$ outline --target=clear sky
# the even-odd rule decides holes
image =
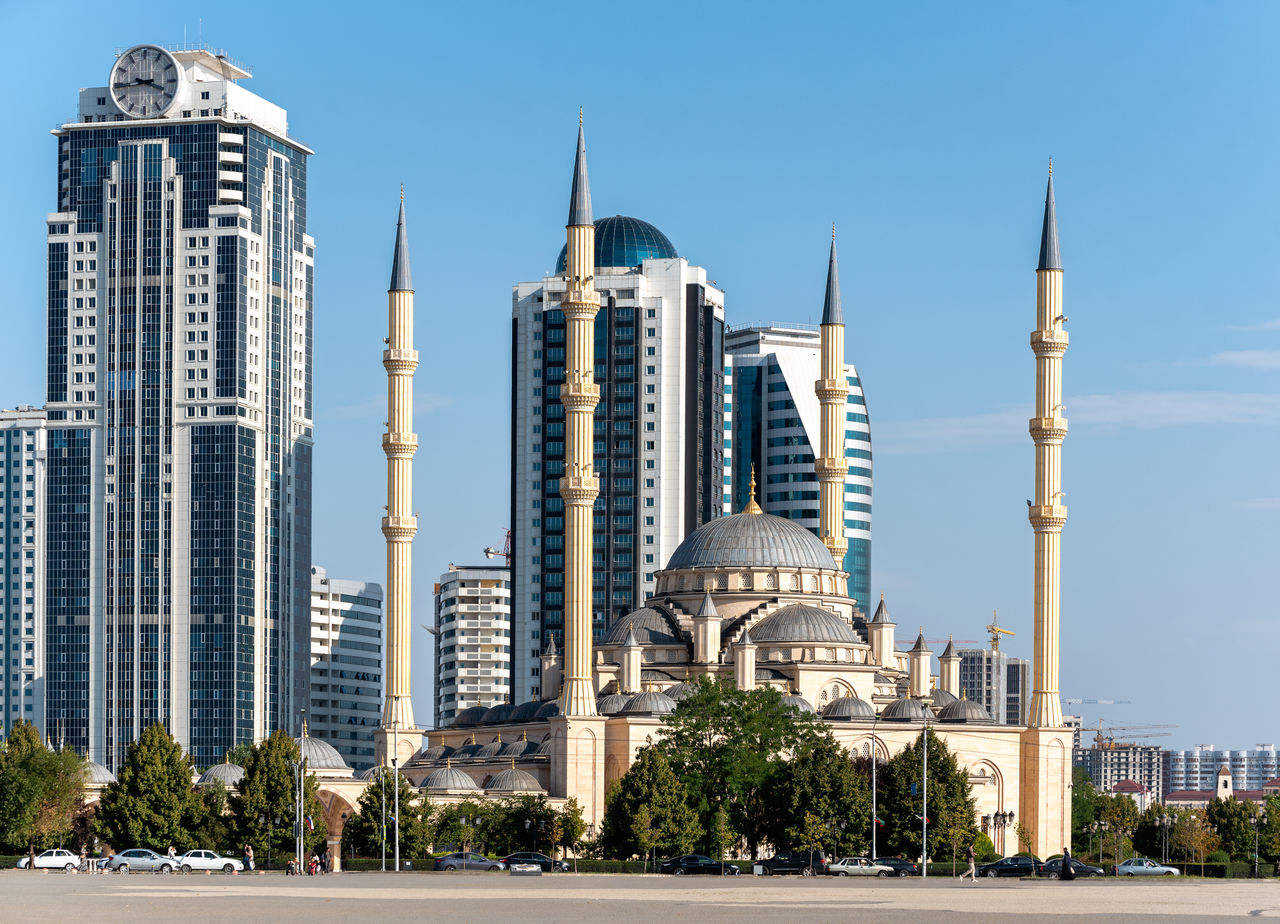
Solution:
[[[337,4],[301,4],[0,4],[0,87],[5,88],[4,144],[0,145],[0,407],[44,401],[44,215],[55,206],[55,143],[47,131],[75,114],[78,87],[104,85],[117,47],[204,39],[255,70],[246,87],[288,109],[291,134],[311,147],[308,228],[317,240],[315,561],[336,577],[382,580],[385,298],[399,185],[405,183],[416,294],[418,429],[415,625],[431,622],[431,585],[450,562],[475,563],[508,525],[510,286],[548,273],[562,244],[577,113],[584,106],[595,214],[630,214],[651,221],[725,289],[728,323],[819,319],[830,222],[838,223],[848,353],[865,385],[876,455],[873,577],[903,635],[982,639],[993,608],[1016,634],[1004,647],[1031,657],[1032,536],[1023,499],[1031,496],[1034,280],[1047,160],[1053,155],[1071,346],[1064,360],[1069,434],[1062,473],[1071,517],[1063,539],[1062,694],[1133,701],[1127,706],[1083,708],[1086,720],[1179,725],[1155,744],[1244,748],[1276,740],[1277,562],[1280,549],[1280,306],[1274,272],[1279,252],[1275,44],[1280,8],[1271,3],[1067,3]],[[430,637],[415,626],[414,687],[419,720],[430,718]]]

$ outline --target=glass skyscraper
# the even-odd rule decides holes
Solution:
[[[48,723],[67,744],[114,769],[145,725],[162,721],[202,766],[216,761],[235,743],[261,738],[277,727],[294,728],[308,695],[312,445],[312,303],[314,244],[306,229],[307,148],[289,137],[285,111],[239,86],[250,74],[219,53],[138,46],[119,55],[106,87],[81,90],[78,120],[57,128],[57,209],[48,217],[48,468],[46,602],[46,704]]]

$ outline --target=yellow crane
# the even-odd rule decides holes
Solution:
[[[1017,634],[1012,631],[998,625],[998,611],[993,610],[993,622],[985,627],[990,634],[991,648],[992,653],[999,652],[1000,635],[1007,635],[1011,636]]]

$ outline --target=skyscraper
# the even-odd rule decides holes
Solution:
[[[6,737],[16,720],[21,719],[47,732],[44,713],[44,503],[46,483],[46,435],[44,410],[22,405],[14,410],[0,410],[0,669],[0,737]]]
[[[220,53],[139,45],[119,55],[104,87],[81,90],[78,120],[57,128],[57,209],[48,216],[48,502],[46,662],[48,716],[69,745],[114,768],[128,745],[148,723],[164,722],[201,765],[217,761],[232,744],[263,737],[276,727],[294,728],[308,696],[312,454],[312,307],[314,242],[307,232],[307,148],[289,137],[286,112],[239,85],[251,74]]]
[[[750,471],[754,467],[759,488],[757,500],[766,512],[794,520],[817,535],[820,518],[820,494],[814,464],[820,429],[820,408],[813,383],[820,378],[820,334],[816,329],[798,324],[730,328],[725,335],[726,408],[724,418],[724,514],[742,511],[749,499]],[[843,443],[846,462],[842,506],[847,547],[842,566],[849,574],[849,595],[856,599],[865,619],[870,598],[872,455],[869,419],[860,377],[854,364],[843,365],[848,391],[845,400]]]
[[[510,568],[498,565],[450,566],[435,587],[435,721],[435,728],[448,727],[462,710],[477,707],[487,708],[511,700],[511,657]]]
[[[722,503],[723,293],[708,283],[706,269],[688,264],[661,230],[637,218],[615,216],[594,221],[594,290],[601,304],[594,320],[594,383],[599,389],[591,436],[594,472],[599,484],[592,517],[591,627],[597,639],[616,617],[635,608],[653,589],[653,575],[690,531],[720,513]],[[566,470],[566,413],[561,393],[566,381],[567,327],[564,306],[570,287],[566,246],[552,275],[513,286],[512,333],[512,698],[518,702],[539,696],[539,654],[552,637],[563,650],[566,613],[566,510],[559,483]]]

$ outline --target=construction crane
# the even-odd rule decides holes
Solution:
[[[1064,704],[1075,705],[1083,704],[1092,705],[1125,705],[1132,704],[1131,701],[1125,700],[1105,699],[1083,698],[1068,698],[1064,700]]]
[[[511,530],[506,528],[504,545],[501,552],[491,546],[484,549],[485,556],[489,559],[493,559],[499,556],[503,557],[507,566],[510,567],[511,561]]]
[[[1122,737],[1132,739],[1172,736],[1170,731],[1150,731],[1154,729],[1169,729],[1178,728],[1178,725],[1164,724],[1153,724],[1122,726],[1108,726],[1104,734],[1103,727],[1103,721],[1099,720],[1097,729],[1095,733],[1095,748],[1113,749],[1117,746],[1116,737],[1117,732],[1125,733]]]
[[[979,640],[971,639],[957,639],[949,637],[948,639],[925,639],[926,643],[931,644],[943,644],[947,643],[966,644],[980,644]]]
[[[985,627],[990,634],[991,650],[993,654],[999,651],[1000,635],[1006,635],[1012,636],[1016,634],[1011,630],[1006,629],[998,625],[998,612],[993,609],[993,622]]]

